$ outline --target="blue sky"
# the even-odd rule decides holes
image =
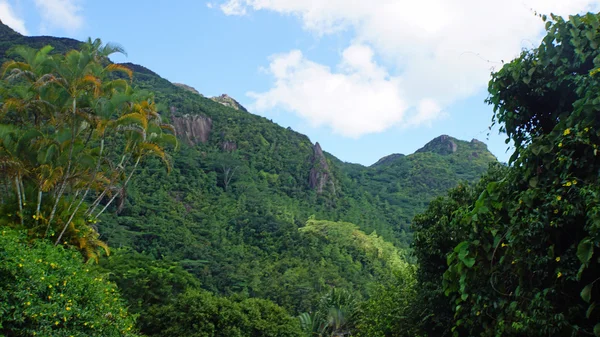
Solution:
[[[543,25],[533,11],[565,15],[598,9],[597,1],[587,0],[423,0],[418,2],[402,0],[230,0],[190,1],[0,0],[0,20],[26,35],[66,36],[82,40],[91,37],[122,44],[129,55],[114,60],[132,62],[148,67],[170,81],[188,84],[208,97],[227,93],[255,113],[308,135],[313,142],[320,142],[323,148],[343,160],[368,165],[391,153],[411,153],[435,137],[446,134],[465,140],[476,138],[487,143],[491,151],[503,162],[509,157],[503,135],[494,130],[488,135],[493,109],[484,103],[490,71],[519,54],[522,49],[536,46],[543,33]]]

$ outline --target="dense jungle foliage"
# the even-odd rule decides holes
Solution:
[[[600,313],[596,306],[600,294],[597,282],[600,278],[598,266],[599,222],[598,144],[600,140],[600,121],[597,114],[600,109],[600,14],[588,14],[584,16],[573,16],[568,19],[542,16],[546,23],[547,34],[538,48],[524,52],[493,75],[489,85],[489,103],[494,106],[494,122],[499,124],[516,147],[509,167],[493,168],[479,184],[472,187],[461,186],[451,191],[447,197],[434,201],[425,213],[415,218],[415,251],[420,263],[418,287],[426,319],[422,327],[431,335],[498,336],[561,336],[600,335]]]
[[[493,123],[498,123],[516,149],[508,165],[498,164],[483,143],[440,136],[412,155],[391,154],[369,167],[341,162],[305,136],[241,109],[237,110],[173,84],[140,65],[110,63],[109,55],[124,51],[117,45],[43,37],[24,37],[1,25],[0,51],[7,51],[0,87],[0,331],[7,336],[398,336],[555,336],[600,335],[598,275],[598,160],[600,89],[600,14],[564,18],[542,16],[548,32],[540,47],[529,50],[491,75],[488,103],[494,105]]]

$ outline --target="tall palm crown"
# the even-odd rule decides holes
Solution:
[[[75,244],[93,258],[89,245],[102,246],[93,225],[101,215],[123,191],[143,158],[150,155],[159,156],[169,168],[170,158],[165,150],[167,145],[177,145],[172,126],[163,123],[151,94],[135,91],[130,84],[134,75],[126,66],[110,63],[109,55],[125,52],[120,46],[90,39],[78,50],[72,50],[64,55],[51,54],[53,47],[47,46],[38,50],[25,47],[15,47],[12,52],[16,59],[8,61],[2,66],[2,80],[0,84],[0,172],[6,179],[0,182],[0,206],[4,211],[0,217],[0,223],[15,224],[29,229],[33,235],[54,239],[55,244]]]

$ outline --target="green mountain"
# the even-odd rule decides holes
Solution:
[[[404,230],[416,214],[422,212],[431,200],[450,188],[454,187],[461,181],[471,182],[479,178],[491,162],[496,162],[496,158],[487,150],[487,146],[483,143],[474,139],[470,142],[459,140],[443,134],[431,141],[411,155],[393,154],[382,158],[370,167],[344,164],[342,168],[347,175],[359,188],[363,188],[386,204],[390,223],[401,224]]]
[[[103,215],[98,227],[101,239],[114,249],[126,247],[114,259],[139,253],[152,260],[175,261],[199,281],[200,287],[215,294],[269,299],[294,314],[311,310],[322,294],[332,287],[347,289],[358,298],[368,298],[375,287],[391,280],[399,259],[408,260],[405,250],[412,241],[410,224],[414,215],[426,208],[430,200],[462,181],[476,181],[496,159],[483,143],[475,140],[468,142],[445,136],[438,137],[413,154],[386,156],[370,167],[340,161],[304,135],[249,112],[228,95],[208,99],[187,85],[171,83],[143,66],[125,63],[133,72],[133,87],[153,93],[163,120],[174,126],[180,143],[179,150],[170,154],[172,169],[167,173],[160,159],[150,158],[142,163],[127,188],[121,192],[113,205]],[[37,48],[50,44],[58,54],[78,46],[79,41],[49,37],[25,37],[0,24],[0,54],[7,51],[14,45],[25,45]],[[127,279],[111,259],[104,266],[114,273],[115,281]],[[140,296],[130,295],[134,303]]]
[[[479,140],[463,141],[442,134],[411,155],[391,154],[369,167],[340,161],[303,135],[248,112],[229,96],[206,98],[188,85],[170,83],[144,66],[111,64],[108,57],[121,48],[91,40],[86,43],[49,37],[25,37],[0,24],[0,46],[4,52],[17,44],[36,46],[13,48],[0,82],[0,336],[144,336],[263,337],[504,336],[600,336],[599,295],[600,199],[598,179],[600,88],[600,13],[569,16],[569,20],[540,14],[548,33],[538,48],[526,51],[491,75],[488,103],[494,105],[494,118],[515,146],[510,166],[499,164]]]

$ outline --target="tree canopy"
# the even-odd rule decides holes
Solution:
[[[599,293],[597,282],[600,276],[596,256],[600,242],[598,217],[599,193],[598,174],[600,166],[597,147],[600,140],[600,79],[596,74],[600,64],[600,15],[591,13],[583,16],[541,18],[546,21],[547,34],[538,48],[526,51],[491,76],[488,101],[495,107],[494,121],[500,124],[516,148],[509,166],[501,176],[492,171],[473,192],[460,187],[446,198],[431,204],[429,210],[416,221],[416,250],[422,259],[421,284],[427,286],[433,277],[438,283],[443,272],[442,286],[428,286],[439,299],[441,289],[450,297],[449,306],[429,307],[433,320],[437,320],[445,334],[492,336],[547,336],[600,335],[600,312],[596,309]]]

